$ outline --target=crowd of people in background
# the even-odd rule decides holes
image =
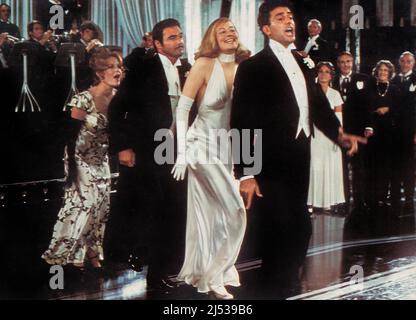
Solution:
[[[315,208],[329,212],[340,208],[342,204],[350,205],[353,213],[362,214],[379,213],[390,207],[394,216],[414,214],[413,200],[415,183],[414,178],[415,109],[415,80],[414,76],[415,58],[413,53],[406,51],[398,58],[398,72],[392,62],[387,60],[380,60],[374,67],[372,74],[368,75],[355,72],[353,54],[343,51],[333,58],[334,49],[320,35],[323,26],[317,19],[313,19],[308,23],[309,37],[302,53],[309,56],[317,65],[317,82],[321,85],[333,108],[347,132],[368,138],[368,144],[360,147],[360,152],[353,157],[342,155],[340,150],[317,131],[312,141],[311,175],[308,204],[311,211]]]

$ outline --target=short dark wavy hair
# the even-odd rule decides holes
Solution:
[[[259,9],[258,17],[257,22],[261,32],[262,28],[266,25],[270,25],[271,21],[270,20],[270,12],[279,7],[288,7],[292,12],[294,11],[294,7],[291,1],[289,0],[265,0]]]
[[[159,22],[155,25],[151,33],[153,37],[153,42],[158,41],[163,45],[163,33],[165,29],[172,27],[177,27],[181,28],[179,21],[178,21],[174,19],[167,19]]]

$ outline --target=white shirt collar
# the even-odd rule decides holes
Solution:
[[[88,44],[88,43],[82,39],[80,39],[80,42],[86,46],[87,48]]]
[[[412,76],[413,70],[411,70],[405,74],[401,73],[399,75],[403,77],[409,77],[411,74]]]
[[[345,79],[346,78],[351,78],[353,72],[351,70],[350,73],[347,75],[346,76],[341,74],[341,80]]]
[[[320,35],[319,34],[312,37],[309,37],[309,41],[310,40],[316,41],[318,39]]]
[[[159,56],[161,61],[164,66],[169,68],[173,66],[175,67],[182,66],[181,60],[179,58],[174,65],[165,55],[158,53]]]
[[[269,45],[273,52],[277,53],[290,52],[293,50],[296,50],[296,46],[293,43],[288,46],[287,48],[285,47],[280,43],[272,39],[270,39]]]
[[[6,21],[2,19],[0,19],[1,22],[8,24],[10,24],[10,20],[6,20]]]

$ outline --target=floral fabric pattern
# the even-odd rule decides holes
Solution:
[[[58,219],[55,225],[51,242],[49,248],[42,256],[49,264],[67,265],[65,264],[83,265],[88,249],[94,253],[100,260],[104,259],[102,247],[106,223],[108,219],[110,200],[110,188],[111,176],[108,155],[108,121],[105,115],[97,111],[91,94],[87,91],[74,97],[69,106],[84,110],[87,114],[85,121],[78,135],[75,150],[75,159],[77,167],[77,181],[65,189],[64,204],[58,215]],[[65,174],[68,175],[68,155],[65,149]]]

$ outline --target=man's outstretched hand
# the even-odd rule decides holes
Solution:
[[[262,198],[263,196],[258,185],[256,180],[254,178],[252,179],[245,180],[240,182],[240,193],[244,201],[247,210],[251,209],[253,201],[255,195],[258,197]]]
[[[359,144],[363,144],[363,145],[367,144],[367,138],[362,137],[345,133],[342,127],[340,127],[339,132],[338,139],[338,143],[344,148],[348,149],[347,155],[351,157],[358,152],[358,148]]]

